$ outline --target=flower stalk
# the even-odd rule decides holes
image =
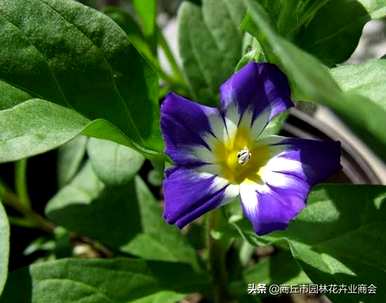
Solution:
[[[226,246],[222,243],[221,239],[215,239],[212,235],[212,231],[216,230],[219,227],[221,219],[221,212],[218,210],[209,213],[207,220],[207,239],[209,271],[212,277],[213,291],[213,295],[214,303],[225,303],[229,302],[229,296],[227,288],[228,280],[228,276],[226,270]]]

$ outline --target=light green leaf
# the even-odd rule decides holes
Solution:
[[[217,105],[219,87],[233,72],[236,65],[242,54],[242,41],[243,35],[239,28],[239,25],[245,12],[243,1],[239,0],[202,0],[202,7],[189,2],[184,2],[181,6],[178,13],[178,30],[179,50],[183,63],[184,71],[192,91],[193,95],[198,101],[211,105]]]
[[[134,302],[139,303],[158,302],[156,301],[147,301],[143,298],[151,296],[155,299],[157,292],[166,291],[175,297],[180,294],[204,290],[209,279],[204,275],[195,273],[186,265],[164,262],[147,262],[142,260],[126,259],[96,259],[92,260],[80,259],[63,259],[61,260],[31,265],[30,267],[17,271],[11,275],[0,301],[5,303],[14,302],[33,303],[31,302],[48,303],[111,303]]]
[[[28,93],[13,86],[1,80],[0,81],[0,110],[7,109],[27,100],[31,99],[31,97]]]
[[[160,205],[153,197],[142,180],[138,178],[120,186],[108,187],[97,178],[92,169],[91,164],[87,163],[80,173],[69,185],[65,187],[55,196],[49,202],[46,209],[46,214],[50,219],[72,231],[88,236],[116,249],[148,259],[188,263],[197,268],[197,263],[195,251],[187,242],[176,228],[167,224],[163,219]]]
[[[144,161],[144,157],[136,151],[126,146],[109,141],[92,138],[88,141],[87,149],[93,169],[99,179],[107,185],[116,186],[123,185],[130,181],[136,174],[141,167]]]
[[[244,21],[244,27],[259,40],[269,61],[278,64],[288,76],[290,81],[294,97],[296,100],[317,102],[326,105],[336,112],[360,137],[382,157],[386,159],[384,151],[386,148],[386,133],[382,130],[386,123],[384,118],[386,113],[381,106],[364,97],[351,94],[344,94],[339,88],[326,67],[315,58],[299,49],[294,45],[278,35],[270,24],[269,18],[265,11],[256,1],[251,0],[247,0],[249,11],[249,15]]]
[[[31,99],[12,108],[0,111],[0,162],[14,161],[18,159],[41,153],[61,145],[65,143],[80,133],[81,130],[88,124],[88,120],[84,118],[74,111],[47,101],[36,99]]]
[[[10,229],[8,219],[2,204],[0,200],[0,248],[1,246],[0,253],[0,297],[3,290],[5,283],[7,279],[8,271],[9,248],[10,233]]]
[[[174,292],[168,291],[161,291],[159,292],[154,294],[137,300],[130,302],[133,303],[173,303],[180,302],[185,296],[185,295]]]
[[[87,137],[83,136],[78,136],[73,139],[61,147],[58,152],[58,179],[59,187],[62,187],[71,181],[72,179],[78,172],[85,155],[86,151],[87,141]]]
[[[386,59],[374,59],[362,64],[348,65],[344,65],[331,69],[332,75],[344,92],[356,93],[366,97],[380,105],[386,112]]]
[[[11,86],[12,94],[7,91],[1,93],[7,95],[14,94],[15,87],[34,98],[42,99],[74,109],[90,120],[104,119],[117,127],[135,144],[155,150],[160,150],[162,143],[160,138],[158,104],[158,79],[155,73],[131,44],[125,32],[109,18],[101,13],[72,0],[0,0],[0,42],[2,49],[0,56],[0,78]],[[25,145],[25,153],[34,146]],[[12,105],[26,98],[26,96],[20,97]],[[11,105],[9,101],[3,101],[7,106]],[[40,26],[43,20],[46,26]],[[51,125],[45,125],[48,131]]]
[[[386,1],[384,0],[358,0],[367,10],[373,19],[378,19],[382,18],[386,16]]]
[[[313,191],[309,197],[307,206],[295,221],[291,223],[286,231],[276,232],[264,237],[257,237],[250,227],[246,228],[242,223],[237,223],[239,230],[247,240],[255,244],[263,241],[276,243],[286,241],[292,254],[298,261],[307,275],[314,283],[357,284],[378,285],[377,294],[372,296],[366,295],[345,296],[341,294],[333,297],[333,302],[356,302],[360,300],[367,302],[383,302],[386,297],[386,292],[380,286],[386,278],[386,263],[383,257],[386,247],[386,186],[330,185],[324,185]]]
[[[157,4],[157,0],[133,0],[133,5],[142,25],[144,35],[147,37],[151,37],[155,34],[156,26]]]

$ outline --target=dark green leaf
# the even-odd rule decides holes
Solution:
[[[8,271],[9,246],[10,230],[8,219],[4,209],[0,200],[0,248],[1,246],[0,253],[0,297],[3,290],[5,283],[7,279]]]
[[[193,94],[194,98],[201,102],[212,105],[217,105],[219,86],[232,74],[237,63],[241,56],[243,36],[239,28],[240,23],[245,11],[243,1],[239,0],[204,0],[201,7],[188,2],[184,2],[179,9],[178,18],[179,25],[178,34],[180,53],[183,63],[184,70]]]
[[[110,141],[93,138],[88,141],[87,149],[93,169],[99,179],[108,185],[115,186],[123,185],[129,182],[136,174],[141,167],[144,161],[144,157],[136,151],[126,146],[115,143]]]
[[[367,302],[383,302],[386,297],[386,293],[382,286],[386,278],[386,264],[383,256],[386,249],[386,187],[382,186],[334,185],[325,185],[313,191],[308,200],[308,205],[295,221],[291,223],[286,231],[276,232],[264,237],[257,237],[251,229],[245,229],[239,224],[239,229],[242,233],[252,244],[263,241],[268,242],[287,241],[292,254],[298,261],[307,275],[316,283],[355,284],[378,285],[377,294],[372,296],[367,295],[345,296],[341,294],[334,297],[334,302],[356,302],[360,300]]]
[[[250,0],[246,0],[249,8],[249,15],[244,21],[244,25],[259,41],[263,48],[266,55],[270,61],[279,65],[289,78],[295,99],[305,101],[314,101],[328,106],[336,112],[347,123],[352,127],[352,129],[382,157],[386,159],[384,151],[386,148],[386,134],[381,126],[385,124],[385,112],[381,106],[364,97],[351,94],[343,94],[325,66],[320,63],[317,59],[302,51],[294,45],[287,41],[277,34],[271,25],[268,16],[264,10],[256,1]]]
[[[90,237],[122,251],[148,259],[190,263],[197,268],[196,254],[176,228],[167,224],[163,219],[160,205],[154,199],[142,180],[138,178],[118,187],[108,187],[98,179],[91,168],[91,164],[87,163],[78,176],[67,186],[62,189],[49,203],[46,210],[47,216],[55,222],[71,230]]]
[[[270,18],[274,24],[278,33],[312,54],[328,65],[332,65],[343,62],[350,57],[357,45],[362,32],[362,28],[370,18],[368,11],[356,0],[336,0],[332,1],[326,0],[281,0],[275,1],[263,0],[255,1],[261,4],[266,10]]]
[[[184,294],[205,289],[208,282],[207,277],[193,272],[189,266],[175,263],[161,262],[147,262],[142,260],[124,259],[113,259],[107,260],[97,259],[93,260],[79,259],[65,259],[61,260],[36,264],[13,273],[8,281],[5,291],[0,302],[29,303],[35,302],[44,303],[125,303],[134,302],[138,303],[157,302],[148,298],[160,296],[160,292],[168,291],[171,296],[177,297],[177,294]]]
[[[334,0],[329,2],[320,9],[317,12],[310,22],[304,25],[297,34],[294,39],[295,43],[300,47],[318,58],[327,65],[331,66],[345,61],[349,58],[356,48],[360,39],[364,25],[371,19],[366,9],[356,0]]]
[[[66,144],[61,147],[58,152],[58,179],[59,187],[62,187],[71,181],[72,179],[78,172],[86,152],[87,141],[87,137],[83,136],[78,136]]]
[[[153,53],[151,48],[137,23],[129,13],[119,8],[115,7],[109,7],[104,10],[104,13],[114,20],[125,32],[128,36],[129,40],[138,51],[158,70],[160,69],[159,64],[156,57]]]
[[[0,43],[2,47],[0,54],[0,78],[11,85],[13,93],[4,92],[4,94],[14,94],[15,87],[27,93],[33,98],[39,98],[74,109],[90,120],[104,119],[115,125],[135,144],[155,150],[160,150],[162,144],[159,130],[158,97],[158,83],[157,76],[132,45],[124,31],[106,16],[75,1],[67,0],[0,0]],[[26,153],[30,147],[29,142],[24,142]],[[14,103],[27,98],[25,96],[19,97]],[[48,130],[51,125],[45,125]]]

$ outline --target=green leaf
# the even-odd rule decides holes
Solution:
[[[157,5],[157,0],[133,0],[133,5],[142,25],[144,35],[147,37],[150,37],[154,35],[156,31],[156,27]]]
[[[304,50],[314,55],[327,65],[331,66],[345,61],[349,58],[356,48],[360,39],[364,25],[371,19],[367,11],[359,2],[351,0],[336,0],[330,1],[316,12],[312,20],[303,26],[299,31],[294,38],[294,42]]]
[[[298,264],[293,258],[289,252],[285,251],[280,251],[273,255],[268,257],[261,260],[251,267],[245,270],[243,274],[244,281],[248,283],[258,283],[273,284],[271,283],[280,284],[296,284],[309,283],[310,281],[309,279]]]
[[[90,120],[105,119],[121,130],[136,145],[159,151],[162,145],[159,128],[158,87],[158,79],[155,73],[131,44],[125,32],[108,17],[75,1],[67,0],[0,0],[0,42],[2,49],[0,56],[0,78],[11,86],[13,92],[17,88],[35,98],[43,99],[75,110]],[[26,152],[34,146],[26,145]],[[46,26],[40,26],[43,20]],[[10,94],[7,89],[3,94]],[[48,128],[52,125],[44,125]]]
[[[255,244],[262,241],[273,243],[287,241],[292,254],[298,261],[307,275],[314,283],[355,284],[374,284],[378,286],[376,295],[371,296],[365,295],[346,296],[341,294],[334,297],[334,302],[358,302],[355,300],[361,300],[365,302],[381,302],[386,299],[386,291],[380,287],[386,279],[386,263],[383,257],[386,247],[386,186],[326,185],[318,188],[311,193],[308,200],[308,205],[298,217],[291,223],[286,231],[276,232],[264,237],[257,237],[251,228],[245,229],[239,224],[238,228],[246,239]]]
[[[140,27],[129,13],[117,7],[107,7],[103,12],[116,22],[125,32],[127,35],[129,40],[133,45],[152,65],[157,71],[160,71],[159,63],[158,63],[157,59],[147,41]]]
[[[219,87],[233,72],[236,65],[242,54],[242,43],[243,35],[239,28],[239,25],[245,12],[243,1],[239,0],[202,0],[202,7],[189,2],[184,2],[181,6],[178,13],[178,30],[179,50],[182,60],[185,74],[192,90],[193,96],[199,101],[211,105],[217,105]]]
[[[3,290],[6,280],[7,280],[8,270],[9,248],[10,248],[9,244],[10,236],[10,229],[8,219],[2,204],[0,200],[0,248],[1,246],[0,253],[0,297]]]
[[[92,260],[80,259],[64,259],[60,260],[31,265],[30,267],[12,273],[0,302],[17,302],[30,303],[34,302],[45,303],[109,303],[134,302],[139,303],[158,302],[144,300],[150,296],[156,299],[160,292],[167,291],[175,297],[179,294],[201,291],[206,288],[208,281],[206,276],[194,272],[187,266],[182,264],[163,262],[153,262],[130,259],[96,259]]]
[[[123,185],[129,182],[134,177],[141,167],[144,161],[144,157],[136,151],[126,146],[115,143],[110,141],[91,138],[88,143],[87,148],[88,153],[94,171],[100,180],[107,185],[116,186]]]
[[[383,107],[384,111],[386,111],[386,59],[374,59],[362,64],[348,65],[342,65],[336,68],[331,69],[332,75],[343,91],[353,93],[359,94],[368,98]]]
[[[46,209],[47,216],[56,223],[65,227],[70,230],[97,240],[113,248],[148,259],[188,263],[198,268],[195,250],[187,242],[176,228],[167,224],[163,219],[160,204],[156,201],[140,178],[131,181],[118,187],[108,187],[98,179],[92,169],[91,164],[87,163],[78,176],[67,186],[62,189],[49,202]]]
[[[161,291],[159,292],[154,294],[140,299],[138,300],[132,301],[132,303],[173,303],[180,302],[185,296],[185,295],[174,292],[168,291]]]
[[[0,102],[0,110],[6,109],[14,106],[20,103],[28,100],[32,98],[31,97],[28,93],[13,86],[1,80],[0,81],[0,95],[1,93]]]
[[[246,0],[249,10],[249,14],[242,24],[247,30],[258,39],[269,61],[275,63],[280,66],[289,78],[293,93],[294,99],[304,101],[313,101],[328,106],[333,110],[371,147],[384,159],[386,159],[384,151],[386,148],[386,134],[380,126],[385,125],[385,110],[380,106],[364,97],[347,93],[345,94],[341,91],[326,67],[320,63],[317,59],[304,52],[277,34],[271,25],[268,16],[264,10],[256,1],[250,0]]]
[[[6,110],[0,111],[0,162],[4,162],[13,161],[33,155],[41,153],[59,146],[65,143],[80,133],[81,130],[88,124],[88,120],[84,118],[74,111],[47,101],[36,99],[32,99]]]
[[[61,147],[58,152],[58,179],[59,187],[62,187],[71,181],[78,172],[85,155],[86,151],[87,141],[87,137],[83,136],[77,136],[69,142]]]
[[[384,0],[358,0],[367,10],[373,19],[378,19],[382,18],[386,16],[386,1]]]
[[[259,2],[267,12],[276,29],[279,34],[293,42],[300,47],[317,57],[327,65],[333,65],[347,60],[356,48],[364,25],[371,18],[368,12],[362,4],[356,0],[336,0],[332,1],[326,0],[279,0],[274,2],[267,0],[260,0]]]

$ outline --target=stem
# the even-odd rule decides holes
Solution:
[[[207,233],[209,265],[209,270],[212,276],[213,290],[214,303],[225,303],[229,301],[229,296],[227,291],[227,287],[228,277],[226,270],[226,249],[221,241],[222,240],[217,240],[212,237],[211,231],[215,229],[219,226],[221,218],[221,212],[218,210],[214,210],[209,213],[208,218]]]
[[[40,229],[49,233],[54,233],[55,225],[30,208],[23,205],[17,195],[13,193],[6,190],[3,190],[1,194],[4,203],[9,206],[16,210],[23,215],[27,219],[34,223],[36,227]]]
[[[6,205],[14,209],[24,216],[23,218],[19,218],[9,217],[10,222],[16,225],[28,228],[38,228],[48,233],[54,233],[56,228],[55,224],[51,222],[39,214],[29,207],[25,206],[21,201],[17,195],[12,192],[8,190],[6,186],[0,182],[0,197],[4,203]],[[111,257],[113,254],[111,251],[98,242],[84,236],[80,236],[75,233],[70,233],[70,237],[80,239],[82,242],[87,243],[93,247],[107,257]]]
[[[28,208],[31,208],[30,197],[29,199],[27,184],[27,180],[26,176],[27,172],[27,159],[23,159],[21,160],[16,162],[15,169],[15,182],[16,192],[19,198],[21,204]]]
[[[178,64],[164,35],[162,31],[163,30],[158,29],[158,33],[160,46],[164,53],[170,65],[173,72],[174,77],[180,82],[184,83],[184,77],[182,72]]]

